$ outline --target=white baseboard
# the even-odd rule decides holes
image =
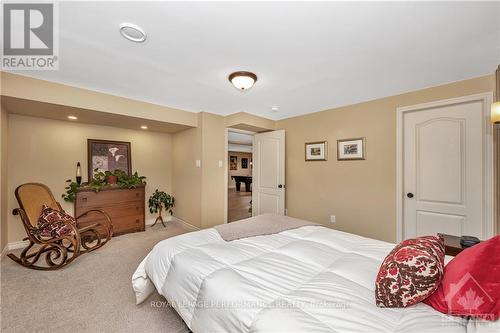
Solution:
[[[175,221],[183,224],[188,228],[192,230],[200,230],[200,228],[193,225],[181,219],[174,216],[169,216],[171,215],[164,217],[164,222],[166,222]],[[156,218],[150,218],[152,219],[148,219],[145,221],[145,225],[150,226],[153,224],[154,224]]]
[[[146,219],[145,221],[145,225],[149,226],[155,223],[156,217],[152,217],[154,218]],[[173,216],[169,215],[163,218],[164,222],[168,222],[173,220]]]
[[[26,247],[29,243],[29,241],[18,241],[16,242],[12,242],[7,244],[3,249],[1,253],[1,258],[3,258],[7,253],[7,252],[18,249]]]
[[[193,225],[181,219],[174,216],[173,215],[173,220],[179,222],[183,224],[190,229],[197,231],[195,230],[200,230],[200,228]]]

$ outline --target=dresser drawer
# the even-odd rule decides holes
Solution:
[[[143,231],[145,227],[144,215],[133,215],[129,216],[118,217],[112,220],[113,230],[113,235],[119,235],[128,232]],[[107,221],[103,218],[95,218],[93,219],[80,219],[77,224],[78,228],[82,228],[95,223],[104,223]],[[105,230],[102,226],[97,229],[102,233],[105,234]]]
[[[144,189],[137,189],[119,189],[96,192],[90,191],[82,191],[77,194],[76,202],[76,206],[81,208],[98,207],[133,201],[144,201]]]
[[[136,202],[131,202],[127,203],[104,206],[89,207],[87,208],[81,209],[75,215],[79,216],[86,211],[93,209],[99,209],[105,212],[113,219],[126,216],[137,215],[141,216],[144,215],[144,204],[141,200]],[[82,221],[91,220],[100,217],[100,213],[91,212],[86,216],[79,219]]]
[[[142,216],[130,216],[128,217],[122,217],[118,219],[118,223],[117,224],[113,224],[114,228],[114,234],[119,235],[124,233],[131,232],[144,231],[145,229],[144,217]],[[116,226],[116,231],[115,229]]]

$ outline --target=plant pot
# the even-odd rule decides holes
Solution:
[[[109,184],[116,184],[117,182],[117,176],[111,175],[112,176],[107,176],[106,178],[106,182]]]

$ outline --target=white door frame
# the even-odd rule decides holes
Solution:
[[[396,111],[397,120],[396,137],[396,238],[397,242],[401,242],[403,238],[403,228],[404,212],[403,208],[404,192],[403,186],[404,182],[404,167],[403,163],[404,153],[404,114],[408,112],[415,112],[422,111],[433,108],[477,101],[483,102],[483,155],[485,158],[483,165],[483,188],[484,192],[483,211],[484,220],[483,223],[483,229],[488,237],[492,237],[494,233],[494,183],[493,148],[493,127],[490,120],[490,112],[493,96],[493,92],[484,93],[443,100],[403,107],[398,107]]]
[[[223,164],[224,170],[224,189],[225,187],[224,196],[224,223],[227,224],[228,222],[228,179],[229,175],[228,166],[229,140],[228,136],[230,131],[233,132],[254,135],[258,133],[249,131],[225,127],[225,159]],[[252,155],[253,153],[253,144],[252,146]],[[253,167],[252,169],[252,177],[253,175]]]
[[[228,139],[229,141],[228,136],[229,130],[226,126],[225,131],[225,158],[223,163],[224,171],[224,220],[224,224],[228,224],[228,170],[228,144],[229,146]]]

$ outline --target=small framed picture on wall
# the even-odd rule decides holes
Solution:
[[[337,140],[337,160],[365,160],[365,138],[353,138],[351,139],[347,139]]]
[[[325,141],[321,141],[319,142],[313,142],[305,143],[305,161],[327,161],[327,142]]]
[[[230,170],[238,170],[238,165],[237,156],[230,156]]]
[[[242,157],[241,162],[242,169],[247,169],[248,167],[248,158],[243,158]]]

